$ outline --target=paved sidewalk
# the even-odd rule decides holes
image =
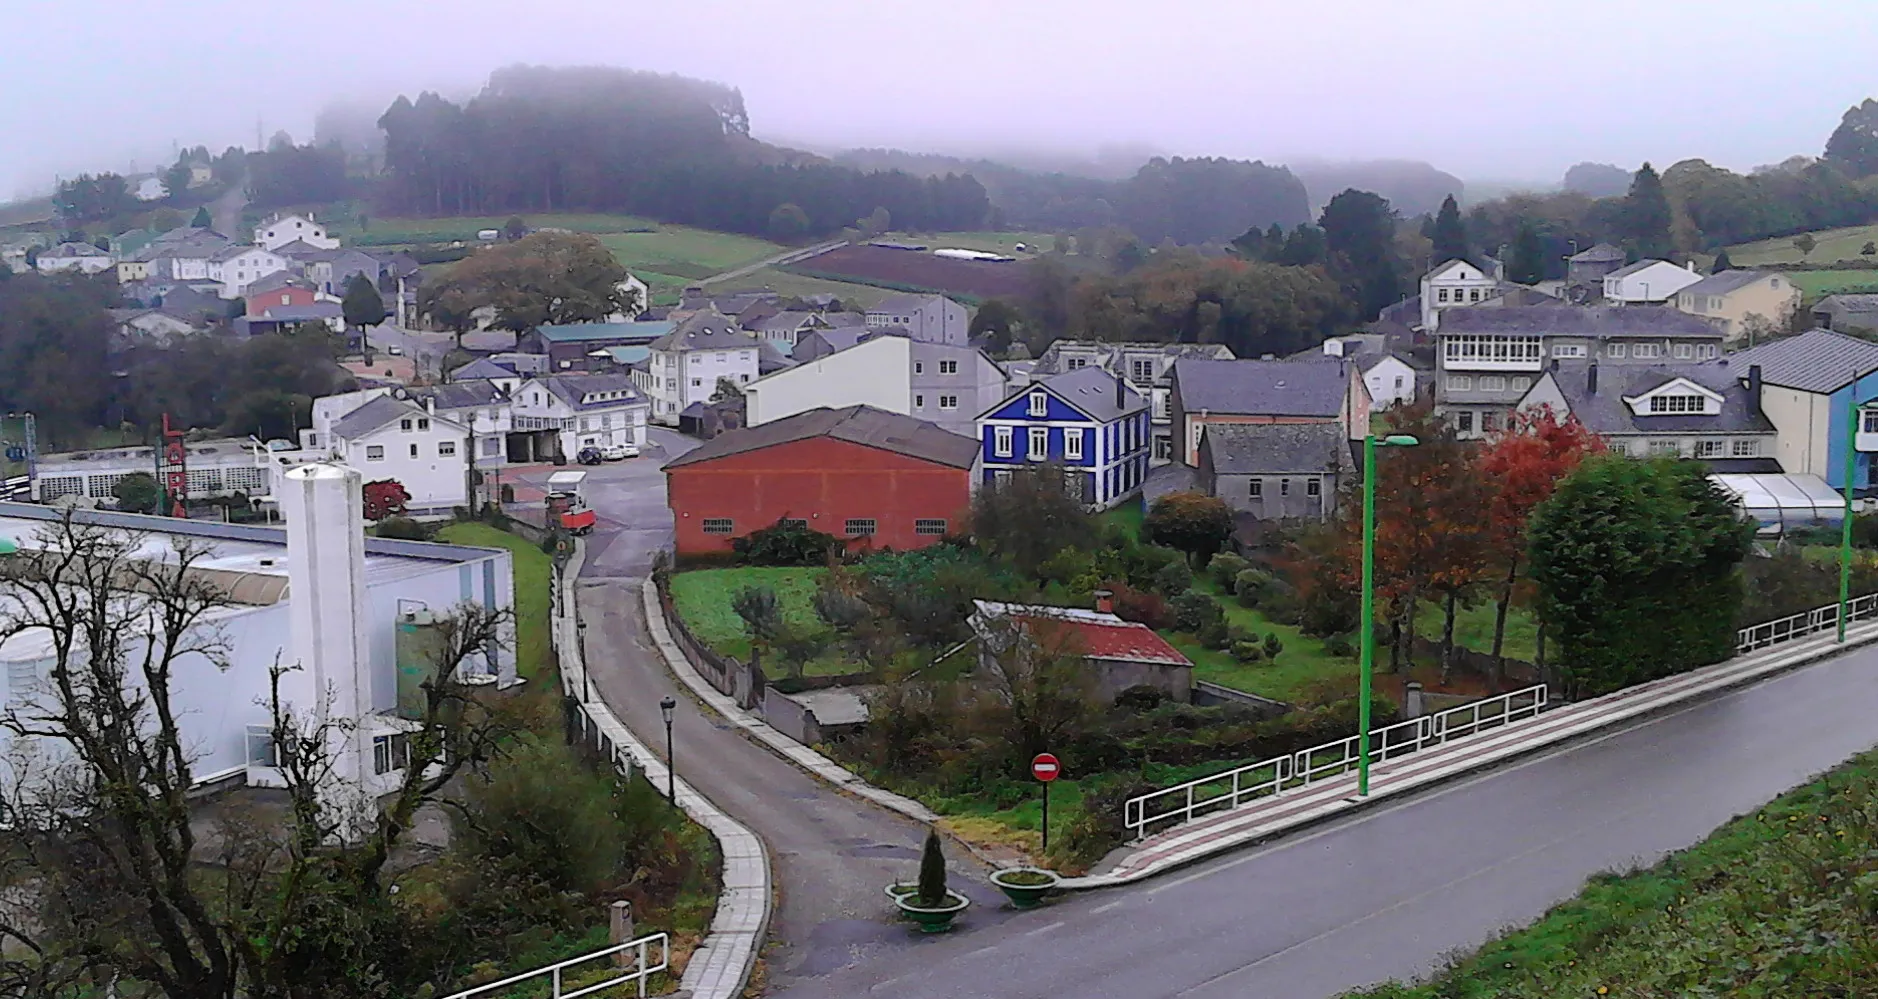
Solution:
[[[721,889],[711,926],[686,966],[680,986],[695,999],[732,999],[741,995],[753,971],[770,918],[772,891],[770,865],[764,845],[753,832],[726,814],[682,778],[674,783],[677,804],[717,840],[722,858]],[[564,572],[557,606],[563,611],[554,617],[554,637],[565,696],[579,698],[586,681],[586,669],[573,608],[578,575],[584,559],[584,545],[578,545]],[[614,714],[603,699],[591,699],[581,707],[607,739],[643,771],[654,787],[666,787],[667,769],[663,759],[640,741]]]
[[[1852,625],[1842,646],[1830,632],[1549,711],[1538,717],[1420,751],[1372,766],[1369,797],[1356,797],[1356,773],[1329,778],[1176,827],[1146,839],[1099,874],[1064,880],[1064,888],[1087,889],[1131,884],[1187,864],[1341,815],[1384,799],[1400,796],[1653,713],[1878,641],[1878,621]]]

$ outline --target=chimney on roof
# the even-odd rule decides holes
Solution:
[[[1587,394],[1595,395],[1598,387],[1598,364],[1594,361],[1588,365],[1586,379],[1586,388]]]
[[[1113,592],[1105,589],[1094,591],[1095,610],[1099,613],[1108,614],[1113,614]]]
[[[1756,411],[1760,410],[1762,399],[1762,367],[1758,364],[1751,364],[1748,369],[1747,382],[1750,403]]]
[[[1127,404],[1126,387],[1124,380],[1120,375],[1114,376],[1116,389],[1115,400],[1118,410],[1125,410]]]
[[[1323,351],[1325,355],[1340,358],[1344,356],[1344,352],[1345,346],[1343,341],[1334,337],[1325,340],[1323,343]]]

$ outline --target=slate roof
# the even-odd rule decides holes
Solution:
[[[297,239],[275,248],[271,251],[281,256],[296,260],[309,261],[328,259],[333,255],[337,255],[340,251],[316,247],[302,240]]]
[[[548,324],[537,327],[537,331],[544,341],[561,343],[612,340],[623,340],[650,343],[673,331],[673,324],[668,321],[648,322]]]
[[[1586,336],[1599,338],[1622,337],[1722,337],[1722,330],[1708,320],[1665,306],[1602,306],[1539,305],[1495,308],[1461,308],[1443,312],[1439,334]]]
[[[217,261],[227,261],[251,252],[269,253],[273,252],[258,246],[236,244],[227,246],[213,254],[209,259]]]
[[[297,322],[335,318],[342,316],[342,307],[340,303],[321,301],[305,305],[276,306],[265,309],[261,316],[249,317],[250,321],[257,320],[277,322]]]
[[[943,430],[933,423],[863,405],[835,409],[815,409],[761,425],[726,432],[664,465],[667,470],[789,443],[823,437],[845,441],[959,469],[971,469],[979,454],[979,441]]]
[[[1878,294],[1836,294],[1823,297],[1813,308],[1815,312],[1828,310],[1829,306],[1836,305],[1843,311],[1849,313],[1859,313],[1878,312]]]
[[[1599,243],[1568,258],[1571,262],[1597,262],[1622,261],[1628,256],[1625,251],[1618,247],[1608,243]]]
[[[314,290],[313,284],[290,270],[281,270],[269,273],[246,286],[245,297],[251,298],[258,294],[289,288],[298,288],[306,290]]]
[[[713,308],[707,308],[691,315],[679,322],[667,333],[652,341],[650,345],[654,350],[674,351],[753,348],[758,346],[758,339],[738,329],[729,317]]]
[[[1182,358],[1175,362],[1173,381],[1184,411],[1192,415],[1204,411],[1217,414],[1321,417],[1336,417],[1341,413],[1348,388],[1342,364],[1303,364],[1280,361],[1248,360],[1219,361]],[[1455,310],[1451,315],[1471,310]]]
[[[1878,344],[1829,330],[1815,329],[1799,335],[1770,342],[1730,355],[1731,362],[1744,372],[1750,363],[1761,366],[1764,383],[1816,393],[1832,393],[1859,377],[1878,370]]]
[[[866,313],[870,315],[878,314],[895,315],[908,314],[930,305],[944,297],[936,294],[919,294],[904,293],[887,296],[874,306],[867,309]]]
[[[1028,392],[1033,386],[1042,386],[1083,412],[1097,422],[1107,423],[1126,415],[1143,411],[1149,406],[1145,398],[1122,379],[1104,369],[1093,365],[1072,371],[1044,377],[997,404],[1001,407],[1008,399]],[[1117,385],[1125,386],[1124,403],[1117,404]]]
[[[412,398],[432,400],[438,410],[450,410],[480,407],[507,400],[509,396],[501,387],[487,379],[472,378],[411,390]]]
[[[863,326],[846,326],[838,328],[814,330],[804,335],[798,342],[798,350],[801,342],[813,337],[817,338],[828,345],[834,351],[845,350],[867,340],[874,339],[884,334],[880,331]]]
[[[1725,295],[1776,273],[1771,271],[1755,270],[1729,270],[1716,274],[1712,274],[1680,290],[1679,294],[1708,295]]]
[[[451,371],[449,374],[452,381],[463,381],[486,380],[494,378],[514,378],[522,373],[508,365],[490,358],[480,358]]]
[[[1623,278],[1647,269],[1658,264],[1666,264],[1670,262],[1655,258],[1646,258],[1617,269],[1605,275],[1606,278]]]
[[[379,429],[402,417],[420,411],[418,407],[409,402],[387,394],[378,396],[356,408],[331,426],[331,435],[344,439],[356,439]]]
[[[1065,370],[1066,354],[1085,356],[1093,351],[1105,365],[1112,363],[1119,356],[1124,357],[1129,354],[1158,353],[1174,359],[1189,357],[1230,360],[1233,356],[1230,348],[1223,344],[1212,343],[1116,342],[1085,340],[1059,339],[1051,343],[1037,359],[1033,370],[1040,374],[1049,374]]]
[[[1589,370],[1596,362],[1580,361],[1562,362],[1548,373],[1565,399],[1570,411],[1587,429],[1602,434],[1691,433],[1773,433],[1774,427],[1756,405],[1744,383],[1749,368],[1735,355],[1725,360],[1679,365],[1599,365],[1597,393],[1587,392]],[[1720,414],[1713,416],[1694,414],[1635,415],[1624,397],[1637,397],[1680,377],[1723,395]]]
[[[1324,472],[1336,470],[1348,446],[1347,436],[1337,424],[1209,424],[1204,428],[1200,449],[1209,455],[1214,473],[1228,475]]]
[[[579,412],[617,408],[645,402],[643,397],[633,383],[630,374],[614,373],[549,375],[537,378],[536,382],[547,388],[552,394]],[[627,394],[617,398],[588,401],[582,401],[591,394],[622,391]]]
[[[107,252],[87,243],[77,242],[65,242],[41,255],[50,258],[70,258],[101,257],[108,256]]]

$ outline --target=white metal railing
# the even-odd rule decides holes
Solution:
[[[1124,824],[1139,838],[1148,834],[1151,828],[1182,824],[1207,813],[1235,808],[1248,801],[1285,793],[1348,772],[1358,766],[1358,736],[1352,735],[1344,739],[1214,774],[1130,799],[1124,804]],[[1538,715],[1548,703],[1546,685],[1540,684],[1371,731],[1370,757],[1373,764]]]
[[[1736,654],[1743,654],[1836,628],[1839,608],[1837,603],[1740,629]],[[1847,623],[1878,615],[1878,594],[1869,594],[1849,600]]]
[[[639,999],[646,997],[648,979],[669,968],[669,941],[667,933],[657,933],[611,946],[591,953],[453,994],[445,999],[468,999],[507,989],[546,976],[551,982],[550,999],[574,999],[620,985],[636,984]],[[569,967],[612,957],[613,970],[620,972],[602,981],[580,984],[571,991],[563,991]],[[656,962],[652,959],[656,947]]]

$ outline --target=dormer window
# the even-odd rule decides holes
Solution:
[[[1699,395],[1674,394],[1653,396],[1649,400],[1649,414],[1703,413],[1706,409],[1706,399]]]

